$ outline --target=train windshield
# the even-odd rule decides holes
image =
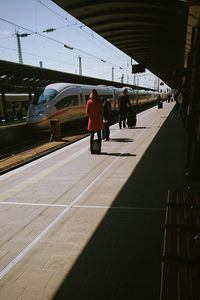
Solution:
[[[57,90],[48,88],[49,89],[43,89],[41,90],[37,93],[36,94],[33,101],[33,104],[40,104],[48,102],[46,101],[50,101],[58,94]]]

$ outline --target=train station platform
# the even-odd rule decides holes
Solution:
[[[174,107],[174,103],[164,103],[162,110],[154,107],[137,115],[137,126],[132,129],[119,129],[118,124],[111,126],[111,141],[103,141],[101,155],[91,155],[89,151],[89,136],[57,151],[10,172],[0,177],[0,233],[1,238],[0,251],[0,299],[11,300],[53,299],[88,300],[124,300],[128,299],[147,300],[160,300],[161,269],[167,196],[169,190],[186,189],[187,185],[185,173],[185,166],[187,146],[187,138],[178,113]]]

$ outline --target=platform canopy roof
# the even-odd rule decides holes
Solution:
[[[178,88],[182,83],[183,79],[181,75],[184,68],[186,52],[186,36],[187,32],[189,7],[192,5],[199,5],[200,1],[190,0],[125,0],[121,1],[95,0],[54,0],[54,2],[80,21],[100,35],[139,63],[144,65],[148,69],[160,78],[172,88]]]
[[[114,82],[97,78],[82,76],[70,73],[62,72],[49,69],[32,66],[23,64],[0,60],[0,96],[2,93],[15,92],[35,92],[39,88],[43,87],[49,84],[57,82],[64,82],[80,84],[99,85],[115,86],[120,88],[125,86],[125,83]],[[134,86],[134,89],[138,89],[151,90],[150,88]],[[126,83],[126,86],[133,87],[132,85]]]

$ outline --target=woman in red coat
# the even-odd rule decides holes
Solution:
[[[96,89],[93,89],[89,99],[88,100],[86,106],[86,111],[89,118],[88,119],[88,126],[87,128],[90,132],[90,150],[92,155],[94,153],[93,148],[93,144],[94,136],[95,132],[97,132],[99,148],[101,153],[101,131],[103,128],[103,104],[98,94]]]

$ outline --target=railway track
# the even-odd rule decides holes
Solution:
[[[73,131],[67,131],[63,133],[60,141],[50,141],[50,133],[43,135],[37,137],[37,139],[30,139],[30,140],[11,145],[12,146],[1,148],[0,157],[0,175],[1,175],[13,169],[23,165],[40,157],[41,157],[58,149],[66,146],[88,135],[87,131],[78,128]]]

